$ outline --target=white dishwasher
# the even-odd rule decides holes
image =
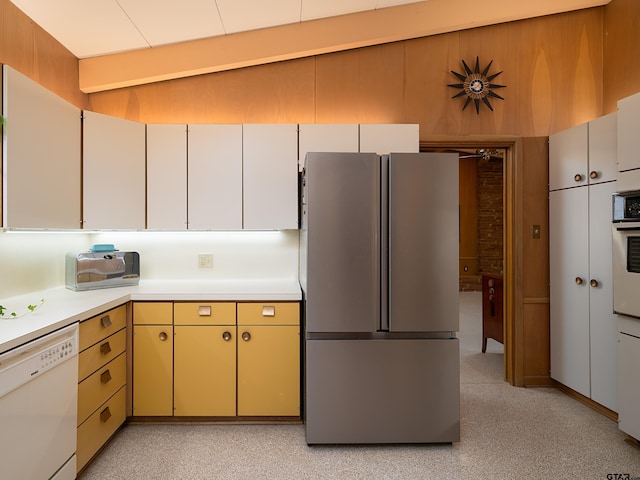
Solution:
[[[2,478],[17,480],[73,480],[76,476],[77,382],[78,374],[78,325],[74,324],[15,348],[0,355],[0,469]]]

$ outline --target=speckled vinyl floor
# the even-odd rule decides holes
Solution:
[[[503,381],[503,346],[489,339],[486,355],[481,353],[480,293],[462,293],[461,301],[461,441],[452,445],[386,446],[306,446],[303,425],[127,425],[82,474],[81,480],[106,479],[114,480],[261,479],[367,479],[493,479],[640,479],[640,450],[624,442],[625,437],[615,423],[555,389],[545,388],[528,389],[511,387]]]

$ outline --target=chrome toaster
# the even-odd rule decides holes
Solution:
[[[65,267],[65,282],[67,288],[75,291],[135,285],[139,284],[140,268],[139,254],[135,252],[109,251],[91,251],[79,253],[67,253]]]

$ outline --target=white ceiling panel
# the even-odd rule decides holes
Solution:
[[[216,0],[225,31],[227,34],[273,26],[295,23],[300,21],[301,0]]]
[[[58,0],[54,1],[40,0],[11,0],[16,6],[78,57],[99,55],[121,51],[150,47],[115,0]]]
[[[213,37],[329,17],[415,3],[427,3],[435,9],[444,8],[451,0],[305,0],[67,0],[11,0],[15,5],[80,59],[154,47],[168,44]],[[470,0],[456,0],[456,4],[469,7],[460,9],[463,25],[474,18],[473,8],[477,2]],[[608,3],[596,0],[555,0],[560,11],[566,3],[572,10],[581,4]],[[533,2],[513,2],[525,5]]]
[[[220,35],[224,34],[222,23],[214,0],[182,0],[173,2],[153,0],[116,0],[150,45],[154,46]]]

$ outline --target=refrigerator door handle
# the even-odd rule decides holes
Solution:
[[[379,234],[380,244],[379,252],[380,256],[379,260],[380,298],[380,320],[379,331],[385,332],[389,331],[389,310],[388,306],[389,278],[388,274],[389,268],[389,220],[388,216],[389,212],[389,206],[388,202],[389,194],[388,187],[389,165],[389,155],[382,155],[380,163],[381,172],[380,175],[380,230]]]

